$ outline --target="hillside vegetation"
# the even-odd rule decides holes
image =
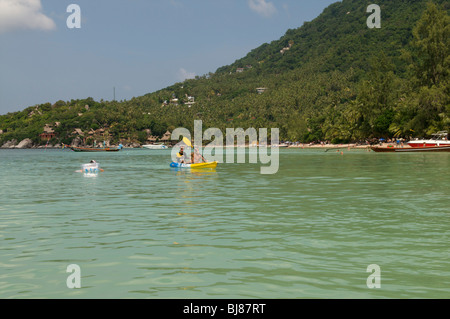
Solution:
[[[370,2],[361,0],[345,0],[331,5],[317,18],[296,29],[289,30],[278,40],[260,46],[241,59],[210,73],[128,101],[95,101],[91,98],[36,105],[21,111],[0,116],[0,144],[13,139],[31,138],[35,143],[47,143],[39,137],[45,124],[51,124],[56,135],[51,142],[71,143],[74,138],[74,130],[78,128],[87,136],[89,131],[93,132],[85,143],[106,140],[116,143],[125,141],[145,143],[149,135],[161,136],[177,127],[192,129],[195,119],[203,120],[203,128],[216,127],[224,131],[228,127],[279,128],[282,140],[306,142],[326,140],[336,143],[367,140],[371,138],[425,136],[450,127],[450,22],[448,1],[425,1],[380,0],[376,2],[381,8],[381,28],[367,28],[366,21],[370,14],[365,11]]]

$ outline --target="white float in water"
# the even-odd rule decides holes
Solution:
[[[98,163],[94,161],[89,162],[91,163],[86,164],[82,164],[82,167],[81,172],[85,174],[83,175],[90,176],[97,176],[100,171],[101,171],[99,163]]]

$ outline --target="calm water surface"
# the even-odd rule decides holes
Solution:
[[[280,169],[276,175],[260,175],[260,164],[220,164],[215,171],[178,171],[169,168],[170,150],[126,150],[116,153],[77,153],[66,150],[0,150],[0,298],[450,298],[450,258],[449,241],[450,219],[449,182],[450,154],[380,154],[364,151],[344,151],[344,156],[332,151],[280,149]],[[97,177],[86,177],[74,171],[91,159],[96,159],[105,171]],[[81,267],[81,289],[68,289],[66,267],[75,263]],[[381,269],[381,289],[368,289],[366,282],[368,277],[367,266],[377,264]]]

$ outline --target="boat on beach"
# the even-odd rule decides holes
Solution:
[[[433,134],[431,139],[420,139],[412,140],[407,143],[410,147],[417,148],[429,147],[450,146],[450,142],[448,139],[448,132],[446,131],[440,131],[440,132]]]
[[[163,144],[147,144],[142,146],[143,148],[155,150],[156,149],[166,149],[169,147]]]
[[[375,152],[393,152],[397,153],[414,152],[450,152],[450,145],[446,146],[442,146],[436,146],[414,147],[405,147],[383,146],[372,146],[371,149]]]

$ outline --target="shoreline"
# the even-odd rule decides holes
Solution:
[[[401,146],[391,143],[383,143],[381,144],[370,145],[348,144],[309,144],[287,145],[283,144],[276,146],[267,145],[267,148],[273,148],[277,147],[281,149],[309,149],[332,150],[353,150],[371,150],[372,147],[382,147],[405,148],[411,148],[408,144]],[[0,149],[15,149],[13,150],[22,149],[50,149],[54,150],[59,149],[70,149],[70,145],[65,147],[59,145],[55,145],[45,146],[45,145],[26,147],[19,147],[15,146],[4,147],[0,147]],[[223,145],[222,148],[247,148],[251,149],[261,147],[258,145],[253,145],[248,144],[244,145]],[[145,149],[142,145],[140,146],[124,146],[123,149]],[[174,147],[169,145],[168,150]],[[207,146],[202,146],[203,149]],[[111,147],[116,147],[112,145]]]
[[[288,148],[292,148],[313,149],[366,149],[371,147],[371,145],[367,145],[347,144],[335,144],[315,145],[305,144],[302,144],[298,145],[293,145],[288,147]]]
[[[367,145],[362,146],[344,145],[309,145],[287,146],[273,146],[268,145],[267,148],[275,148],[277,147],[281,149],[370,149],[371,146],[365,146]],[[56,146],[52,146],[44,147],[46,146],[22,147],[16,147],[0,147],[0,149],[5,150],[35,150],[50,149],[54,150],[59,149],[63,150],[64,149],[70,149],[70,146],[66,147]],[[244,145],[239,145],[229,146],[225,145],[221,148],[244,148],[255,149],[261,147],[259,146],[248,145],[242,146]],[[141,146],[139,147],[123,147],[123,149],[147,149]],[[87,147],[86,148],[100,149],[101,148]],[[173,148],[171,145],[167,149]],[[201,148],[206,148],[206,145]]]

